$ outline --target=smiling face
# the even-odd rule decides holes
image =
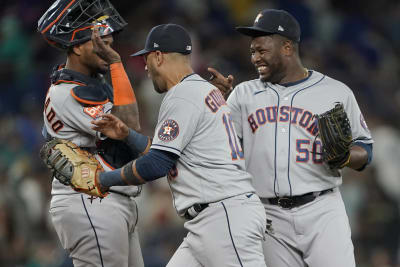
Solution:
[[[284,59],[283,48],[283,44],[282,40],[275,35],[269,35],[267,36],[262,36],[253,38],[250,48],[251,56],[251,61],[259,74],[261,81],[265,82],[278,83],[286,76],[286,67]]]

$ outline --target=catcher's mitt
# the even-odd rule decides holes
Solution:
[[[55,178],[65,185],[69,185],[76,191],[85,193],[92,196],[101,197],[105,197],[108,193],[103,191],[98,182],[98,176],[104,169],[94,156],[88,152],[83,150],[70,141],[59,139],[52,139],[52,140],[44,144],[40,151],[40,157],[44,162],[53,172]]]
[[[322,114],[316,116],[318,124],[319,134],[322,144],[322,160],[327,163],[331,169],[337,169],[342,168],[347,165],[350,159],[350,149],[353,143],[350,123],[342,103],[336,103],[334,108]]]

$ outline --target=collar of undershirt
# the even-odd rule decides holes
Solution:
[[[280,85],[284,87],[288,87],[296,85],[302,83],[306,81],[310,78],[312,74],[312,70],[308,70],[308,74],[306,78],[293,82],[291,82],[280,84]]]
[[[182,78],[180,82],[182,82],[189,77],[194,75],[197,73],[193,73],[189,74]]]
[[[97,78],[88,76],[79,72],[74,71],[70,69],[65,69],[65,68],[59,71],[61,71],[61,77],[67,75],[68,78],[73,80],[75,81],[79,81],[88,84],[96,84],[102,82]]]

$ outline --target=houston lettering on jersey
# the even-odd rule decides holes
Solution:
[[[226,102],[223,96],[219,90],[217,89],[213,89],[207,96],[205,99],[205,103],[210,110],[214,113],[216,113],[221,106],[226,105]]]
[[[306,129],[311,135],[316,136],[318,132],[318,126],[313,114],[309,111],[301,108],[286,106],[281,106],[279,109],[279,122],[289,122],[289,119],[291,119],[290,124],[296,124]],[[250,114],[248,117],[248,121],[253,133],[260,127],[268,123],[274,123],[277,121],[278,113],[278,106],[268,106],[270,107],[261,108],[257,109],[255,113]]]

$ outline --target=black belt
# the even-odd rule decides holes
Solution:
[[[298,207],[313,201],[317,197],[333,191],[332,187],[331,189],[324,190],[319,192],[313,192],[298,196],[294,196],[290,197],[288,196],[273,198],[269,198],[268,200],[269,204],[276,205],[281,207],[285,209],[290,209],[296,207]]]
[[[209,204],[194,204],[193,206],[187,209],[184,215],[184,217],[188,220],[192,220],[194,218],[202,211],[206,208],[209,207]]]

